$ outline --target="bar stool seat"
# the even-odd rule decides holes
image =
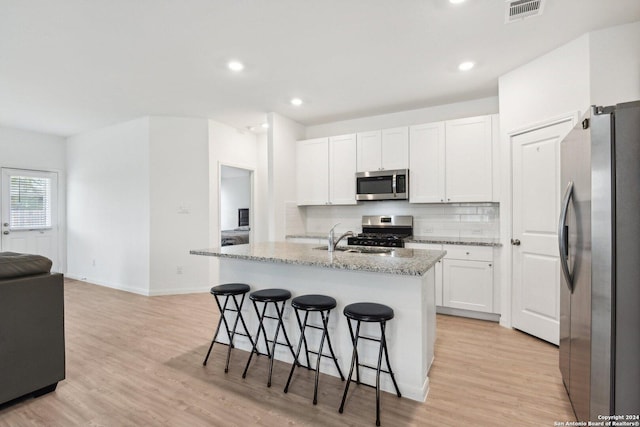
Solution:
[[[261,355],[257,348],[261,333],[262,333],[269,360],[269,366],[267,387],[271,387],[271,383],[276,344],[287,346],[294,357],[295,364],[295,354],[287,334],[283,321],[283,317],[286,301],[291,298],[291,294],[288,290],[276,288],[270,289],[264,289],[252,292],[249,297],[252,302],[259,321],[257,333],[244,371],[242,377],[245,378],[254,353],[258,355]],[[277,325],[273,339],[268,339],[264,324],[264,319],[270,319],[277,320]],[[275,307],[276,316],[267,315],[266,311],[269,303],[273,303]],[[285,339],[285,343],[278,342],[278,337],[281,328]],[[262,311],[259,310],[257,303],[263,303]],[[272,347],[269,351],[269,343],[272,343]],[[281,304],[280,308],[277,304]]]
[[[313,404],[317,404],[317,396],[321,357],[327,357],[332,359],[337,369],[341,379],[345,380],[339,365],[332,346],[328,330],[328,324],[330,311],[335,308],[337,304],[335,298],[323,295],[311,294],[299,296],[293,299],[291,305],[295,311],[297,321],[300,328],[300,338],[288,379],[283,392],[287,394],[296,366],[300,365],[298,358],[304,342],[307,365],[305,367],[310,370],[315,370],[315,378]],[[307,327],[323,331],[322,332],[318,351],[310,350],[307,343],[305,332]],[[310,311],[320,313],[322,323],[322,327],[307,324]],[[317,356],[315,369],[311,368],[311,364],[309,354],[313,354]],[[325,338],[328,344],[330,355],[323,354],[324,342]],[[301,321],[299,311],[305,311],[304,321]]]
[[[250,290],[250,286],[246,284],[242,283],[230,283],[228,284],[223,284],[215,286],[211,288],[210,293],[214,295],[224,296],[239,295],[247,292]]]
[[[229,283],[215,286],[210,289],[210,293],[214,296],[217,305],[220,311],[220,318],[210,346],[203,364],[205,367],[215,342],[229,346],[228,347],[225,368],[225,374],[228,370],[231,350],[234,346],[233,341],[236,334],[247,337],[253,346],[253,341],[247,327],[241,312],[245,296],[250,290],[250,286],[243,283]],[[221,324],[224,324],[227,334],[229,340],[228,344],[217,341],[217,337],[219,333]],[[232,327],[230,327],[225,316],[227,312],[235,312],[236,316]],[[236,331],[239,320],[242,324],[245,333]],[[236,308],[227,307],[230,297]],[[220,305],[219,297],[225,297],[224,305]],[[236,297],[241,295],[243,296],[239,304]]]
[[[365,303],[356,303],[346,306],[344,310],[344,315],[349,318],[354,320],[366,322],[379,322],[393,319],[394,315],[393,309],[385,305],[381,304],[364,302]]]
[[[275,289],[265,289],[256,291],[250,294],[249,297],[252,301],[267,302],[280,302],[285,301],[291,298],[291,294],[288,290],[273,288]]]
[[[336,307],[337,304],[335,299],[331,297],[323,295],[312,294],[308,295],[299,296],[293,299],[291,303],[292,307],[300,310],[311,311],[321,311],[330,310]]]
[[[380,373],[383,372],[389,374],[393,383],[397,396],[402,397],[390,365],[385,333],[386,327],[386,322],[394,318],[394,313],[392,308],[382,304],[367,302],[361,302],[348,305],[344,308],[343,312],[346,317],[353,346],[353,351],[350,370],[345,387],[341,404],[339,410],[341,414],[344,408],[349,386],[351,382],[354,368],[356,369],[356,383],[360,385],[359,368],[363,367],[376,370],[376,425],[380,427]],[[360,363],[358,352],[358,339],[363,339],[380,343],[377,365],[375,367]],[[380,327],[380,338],[374,338],[360,335],[360,330],[361,322],[379,323]],[[382,365],[383,353],[386,362],[387,370],[382,369]],[[352,320],[356,323],[355,334],[352,325]]]

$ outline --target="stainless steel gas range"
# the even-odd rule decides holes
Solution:
[[[362,233],[348,238],[348,244],[351,245],[401,248],[405,246],[405,239],[412,236],[413,232],[413,217],[400,215],[392,216],[371,216],[367,215],[362,217]]]

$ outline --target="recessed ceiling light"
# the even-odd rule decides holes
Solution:
[[[299,106],[303,104],[303,101],[299,98],[292,98],[290,101],[291,104],[295,106]]]
[[[262,128],[267,129],[269,128],[269,124],[267,123],[262,123],[261,126]]]
[[[471,61],[466,61],[459,64],[458,69],[461,71],[468,71],[475,67],[475,63]]]
[[[466,0],[450,0],[448,1],[452,4],[459,4],[464,2]]]
[[[228,68],[233,71],[237,71],[235,72],[241,71],[244,69],[244,65],[241,62],[237,61],[232,61],[228,63]]]

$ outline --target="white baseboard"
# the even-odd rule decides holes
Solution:
[[[96,285],[124,291],[134,293],[140,295],[148,296],[148,289],[144,288],[140,288],[119,284],[115,284],[111,282],[107,282],[99,280],[94,278],[78,275],[71,273],[67,273],[66,277]]]

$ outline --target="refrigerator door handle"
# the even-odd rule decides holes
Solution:
[[[568,244],[568,225],[566,224],[569,205],[573,192],[573,182],[570,181],[566,189],[563,197],[561,215],[560,213],[558,232],[558,238],[561,266],[563,275],[570,291],[573,292],[573,278],[571,272],[569,271],[568,260],[569,249]]]

